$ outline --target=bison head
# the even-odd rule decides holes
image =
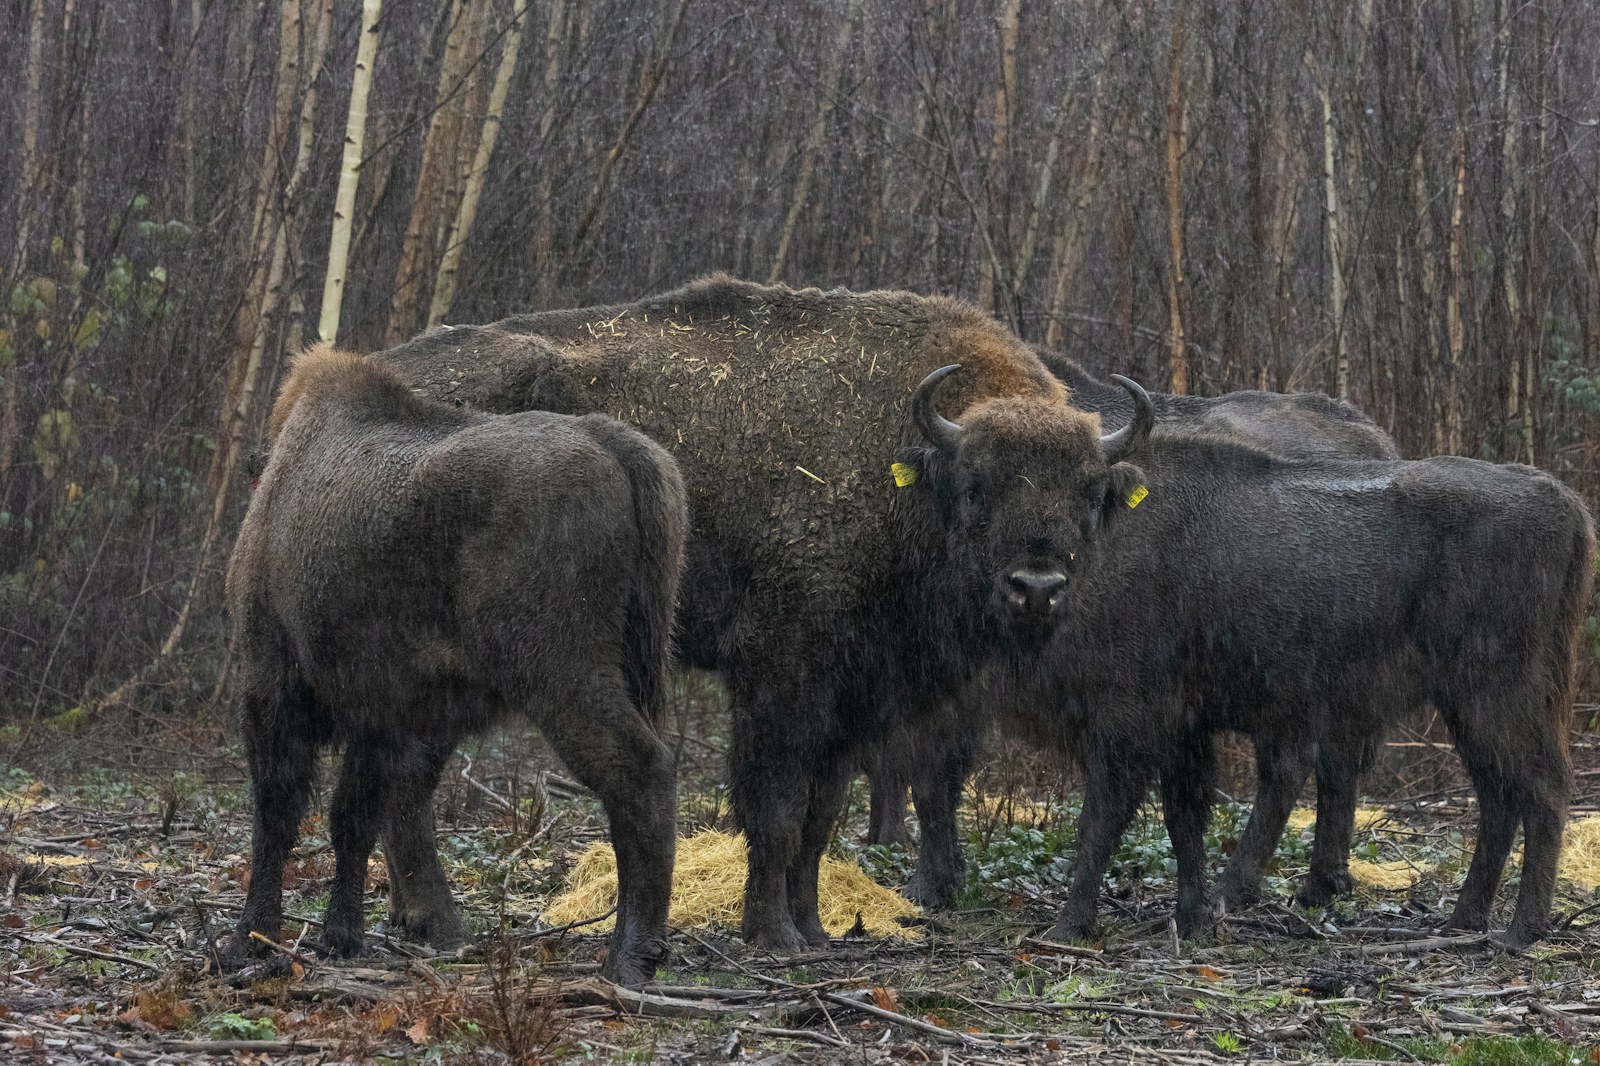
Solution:
[[[1015,639],[1030,646],[1048,635],[1069,599],[1072,576],[1121,509],[1138,502],[1143,473],[1126,461],[1139,449],[1154,424],[1154,412],[1149,397],[1137,383],[1119,376],[1114,379],[1132,395],[1136,413],[1130,425],[1102,437],[1097,418],[1069,406],[1036,398],[1008,397],[985,400],[968,409],[960,426],[939,414],[932,401],[939,382],[960,367],[948,366],[932,372],[918,387],[911,403],[915,422],[928,444],[917,463],[929,490],[937,496],[952,559],[985,596],[990,614]]]

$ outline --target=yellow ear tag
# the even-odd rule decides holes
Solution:
[[[913,465],[899,462],[894,462],[890,467],[896,486],[902,488],[909,486],[917,480],[917,470]]]
[[[1139,485],[1129,493],[1126,499],[1127,506],[1130,508],[1136,508],[1149,494],[1147,487],[1143,485]]]

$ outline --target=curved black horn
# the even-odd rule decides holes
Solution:
[[[946,377],[960,369],[960,364],[952,364],[938,369],[926,376],[916,389],[912,399],[912,412],[916,425],[928,442],[941,451],[954,451],[959,443],[962,427],[941,416],[934,407],[932,397],[940,382]]]
[[[1111,465],[1128,458],[1140,448],[1149,434],[1155,422],[1154,408],[1148,393],[1135,381],[1120,375],[1111,375],[1112,379],[1129,393],[1133,400],[1134,412],[1131,422],[1126,426],[1100,438],[1100,445],[1106,464]]]

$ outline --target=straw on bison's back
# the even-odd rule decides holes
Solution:
[[[920,379],[940,365],[960,361],[965,369],[950,385],[952,417],[980,398],[1021,393],[1065,400],[1066,391],[1035,357],[985,316],[957,302],[909,294],[775,289],[716,277],[638,304],[523,315],[484,327],[444,327],[389,352],[384,358],[425,395],[497,411],[542,408],[570,413],[599,411],[635,425],[668,448],[683,467],[698,539],[716,541],[736,567],[765,568],[763,582],[799,583],[789,591],[826,599],[829,611],[856,608],[863,570],[886,575],[899,568],[889,524],[896,499],[889,464],[896,450],[916,439],[903,408]]]

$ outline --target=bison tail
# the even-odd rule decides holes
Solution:
[[[664,721],[667,674],[673,659],[673,628],[688,525],[688,513],[684,487],[676,464],[664,449],[632,428],[599,415],[585,418],[591,431],[623,466],[630,483],[639,539],[639,551],[628,602],[625,642],[624,674],[634,702],[658,732]]]

